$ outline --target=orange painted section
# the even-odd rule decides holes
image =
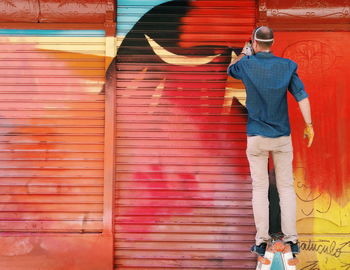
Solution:
[[[7,235],[1,234],[0,257],[0,269],[13,270],[65,270],[105,270],[112,269],[110,263],[110,254],[107,248],[111,243],[109,238],[98,235],[72,235],[52,234],[42,235],[38,234],[34,235],[27,235],[23,234],[19,235]]]
[[[104,188],[107,188],[104,175],[105,167],[104,153],[105,129],[108,125],[104,121],[105,109],[105,96],[103,86],[105,71],[105,37],[54,37],[1,37],[1,59],[0,64],[2,68],[0,87],[1,134],[0,139],[1,178],[0,245],[0,269],[22,269],[31,270],[44,269],[49,270],[112,269],[112,249],[113,243],[111,213],[112,195],[106,199]],[[105,208],[105,202],[110,204]]]
[[[113,190],[112,186],[113,162],[107,155],[104,143],[114,141],[108,123],[103,122],[105,113],[114,109],[113,105],[105,106],[105,98],[103,84],[106,66],[105,57],[105,38],[79,38],[49,37],[41,36],[42,32],[29,31],[33,37],[14,37],[26,33],[24,29],[50,29],[59,30],[104,29],[107,36],[115,36],[115,0],[58,1],[6,0],[0,2],[0,29],[15,29],[20,31],[1,31],[13,37],[1,37],[1,56],[0,109],[2,117],[0,131],[1,187],[0,236],[0,269],[13,270],[23,269],[30,270],[80,270],[113,269],[113,241],[112,228]]]

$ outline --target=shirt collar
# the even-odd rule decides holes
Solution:
[[[273,57],[273,56],[272,52],[260,52],[256,53],[257,58],[258,57],[267,58]]]

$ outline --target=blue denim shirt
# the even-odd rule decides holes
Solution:
[[[260,52],[255,55],[249,56],[245,56],[238,62],[229,66],[227,71],[230,76],[242,80],[246,88],[247,97],[246,104],[248,112],[247,135],[249,136],[260,135],[266,137],[290,136],[290,126],[288,113],[287,94],[288,89],[297,101],[300,101],[308,96],[300,79],[297,74],[297,64],[289,59],[274,56],[272,53],[264,52]]]

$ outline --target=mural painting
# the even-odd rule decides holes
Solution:
[[[235,34],[232,28],[223,32],[220,23],[207,25],[208,30],[205,34],[200,27],[208,17],[202,15],[211,13],[212,19],[223,10],[211,8],[209,1],[168,1],[164,4],[154,1],[155,7],[151,9],[133,25],[130,21],[126,30],[127,15],[119,11],[118,24],[119,41],[123,40],[118,48],[117,68],[119,72],[120,94],[134,95],[135,99],[143,98],[145,103],[142,112],[148,114],[147,120],[156,124],[160,119],[158,114],[169,115],[178,114],[177,118],[171,119],[163,125],[156,125],[161,131],[168,130],[157,135],[176,137],[182,131],[182,127],[169,128],[168,124],[178,122],[187,114],[191,115],[191,124],[188,128],[200,131],[208,129],[208,122],[195,115],[215,113],[214,122],[224,124],[220,126],[217,133],[209,134],[213,140],[210,144],[216,150],[220,145],[222,137],[221,128],[238,133],[231,136],[243,142],[224,145],[227,150],[244,149],[244,126],[235,125],[236,121],[245,122],[245,99],[243,86],[238,81],[224,80],[224,68],[243,46],[243,42],[235,42]],[[295,186],[298,197],[298,226],[302,251],[299,269],[349,269],[349,206],[349,157],[346,150],[348,131],[344,122],[348,114],[346,87],[348,78],[343,56],[336,53],[340,51],[347,52],[342,40],[344,33],[312,33],[307,40],[303,34],[292,34],[277,32],[274,53],[279,56],[290,58],[299,64],[299,73],[310,95],[316,129],[316,139],[312,148],[308,149],[302,135],[303,124],[296,104],[291,100],[291,117],[295,157],[294,164]],[[135,180],[156,178],[164,181],[152,183],[167,191],[164,195],[183,197],[173,192],[173,186],[167,184],[170,177],[168,173],[169,167],[163,157],[152,161],[147,169],[148,174],[134,174],[135,186],[144,184]],[[186,189],[197,190],[203,189],[201,173],[190,166],[199,167],[200,158],[183,169],[186,174],[182,174],[187,184]],[[202,155],[213,156],[223,154],[208,149],[208,142],[201,141]],[[244,37],[247,41],[254,24],[247,25],[247,21],[242,18],[242,26],[245,32]],[[215,112],[208,104],[203,96],[217,96]],[[122,11],[126,6],[132,10],[134,1],[119,1],[118,8]],[[134,76],[132,86],[126,77],[127,67],[132,66],[129,76]],[[189,139],[196,139],[196,133],[183,138],[183,144],[187,144]],[[190,155],[192,150],[180,149],[178,155]],[[166,18],[168,9],[173,8],[175,18]],[[216,166],[216,174],[225,174],[221,166]],[[216,1],[216,8],[221,7],[222,1]],[[222,159],[224,161],[236,165],[235,161]],[[224,19],[229,24],[233,17]],[[161,156],[159,149],[152,152]],[[217,203],[213,192],[212,203]],[[192,193],[187,195],[194,197],[199,194]],[[226,119],[233,124],[226,126]],[[143,210],[134,208],[135,213]],[[339,72],[339,76],[334,76],[334,72]],[[215,191],[215,183],[210,183]],[[218,76],[217,69],[223,72]],[[194,210],[189,208],[190,213],[194,214]],[[241,165],[246,162],[241,158]],[[230,6],[227,0],[224,5]],[[155,218],[158,213],[152,212]],[[190,100],[183,97],[191,96]],[[228,171],[233,168],[225,167]]]
[[[117,54],[110,68],[116,75],[116,150],[115,267],[119,269],[136,267],[185,269],[191,267],[221,269],[235,268],[254,269],[255,257],[248,252],[255,234],[250,201],[251,196],[249,170],[245,156],[245,124],[246,118],[244,89],[242,83],[226,78],[226,66],[240,51],[255,25],[255,1],[208,1],[120,0],[117,4],[117,36],[115,40]],[[44,32],[20,30],[1,31],[1,61],[3,69],[1,82],[2,126],[1,157],[2,161],[1,230],[7,234],[24,232],[89,234],[92,240],[78,239],[87,244],[84,251],[70,238],[72,249],[62,250],[66,243],[63,237],[57,246],[57,237],[43,237],[3,238],[0,252],[2,267],[12,264],[17,270],[21,262],[16,255],[30,261],[36,253],[39,261],[50,258],[42,269],[65,269],[65,264],[59,265],[54,257],[63,258],[66,250],[77,255],[69,263],[73,269],[80,269],[85,255],[95,249],[95,255],[102,259],[105,243],[98,242],[91,236],[102,232],[103,176],[104,78],[106,69],[115,54],[101,33]],[[298,269],[350,270],[350,226],[349,131],[347,125],[349,110],[348,84],[349,38],[344,32],[318,32],[298,33],[276,32],[275,54],[293,59],[299,64],[299,73],[310,95],[316,135],[313,147],[308,150],[302,137],[303,124],[293,99],[290,111],[295,158],[295,186],[298,197],[298,226],[302,252]],[[86,267],[102,266],[92,259]]]

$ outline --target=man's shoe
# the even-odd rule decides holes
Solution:
[[[253,245],[251,248],[251,252],[263,257],[265,254],[266,249],[267,247],[267,243],[264,242],[259,245]]]
[[[299,254],[300,252],[299,242],[297,240],[294,244],[292,241],[289,241],[285,243],[288,244],[289,244],[291,248],[291,253],[292,251],[293,255]]]

